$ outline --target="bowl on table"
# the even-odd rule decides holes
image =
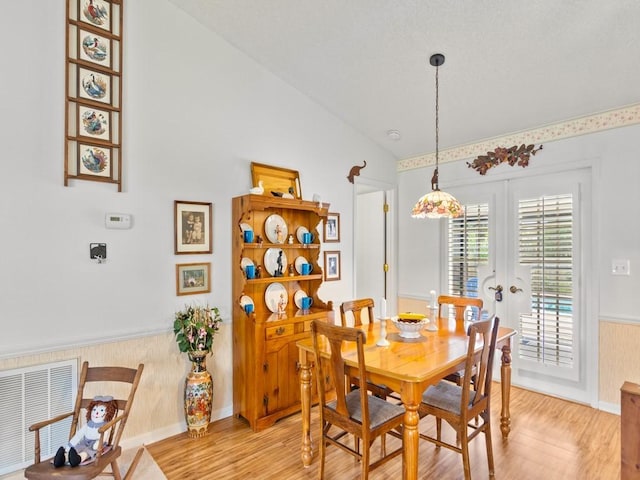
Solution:
[[[393,317],[392,320],[400,332],[399,335],[403,338],[420,338],[420,332],[428,321],[426,315],[414,313],[400,313],[397,317]]]

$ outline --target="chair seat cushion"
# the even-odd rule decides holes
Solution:
[[[376,428],[390,420],[405,413],[404,406],[393,404],[383,399],[371,395],[367,395],[369,407],[370,427]],[[346,395],[347,408],[352,419],[362,423],[362,411],[360,403],[360,390],[355,390]],[[336,401],[327,403],[327,407],[335,410],[336,405]]]
[[[422,403],[460,415],[460,408],[462,391],[462,387],[445,381],[441,381],[437,385],[429,387],[423,394],[422,399]],[[476,393],[475,391],[470,391],[469,397],[469,401],[472,402]]]

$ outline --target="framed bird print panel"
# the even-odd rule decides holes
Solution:
[[[64,184],[68,187],[74,180],[88,180],[112,183],[117,186],[118,191],[122,191],[122,131],[121,127],[122,111],[120,102],[122,97],[122,76],[121,69],[123,44],[121,36],[123,21],[123,0],[67,0],[66,37],[66,64],[67,72],[65,90],[66,107],[65,114],[66,136],[65,147]]]

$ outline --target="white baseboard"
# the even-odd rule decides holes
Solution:
[[[599,402],[598,405],[598,409],[606,412],[615,414],[617,415],[621,415],[621,406],[622,405],[605,402]]]

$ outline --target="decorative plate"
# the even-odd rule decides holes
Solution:
[[[294,302],[296,306],[300,309],[302,308],[302,298],[307,297],[307,296],[306,292],[300,289],[295,292],[294,297]]]
[[[282,244],[284,243],[288,235],[288,228],[286,223],[281,216],[276,214],[271,214],[265,221],[265,234],[271,243]]]
[[[294,264],[295,268],[298,273],[298,274],[302,275],[302,265],[308,263],[309,263],[307,259],[306,258],[302,256],[298,256],[295,260]]]
[[[253,305],[254,303],[251,297],[250,297],[246,295],[242,295],[239,301],[240,304],[244,309],[245,305],[249,304]]]
[[[284,276],[287,268],[287,259],[286,254],[283,249],[277,248],[270,248],[265,251],[264,257],[264,265],[268,273],[272,276]],[[281,254],[281,269],[280,271],[282,275],[275,275],[279,268],[278,259]]]
[[[303,234],[305,233],[309,233],[309,231],[306,227],[302,226],[300,226],[296,231],[296,235],[298,240],[300,243],[304,243],[303,240]]]
[[[243,271],[245,271],[247,266],[251,265],[255,265],[253,261],[249,258],[247,257],[243,257],[241,260],[241,267]]]
[[[245,223],[241,223],[240,226],[242,232],[247,231],[251,231],[253,230],[251,226],[249,224]]]
[[[274,313],[285,310],[288,302],[288,297],[286,289],[281,283],[272,283],[266,288],[265,293],[265,302],[269,310]],[[281,309],[277,308],[280,304]]]

